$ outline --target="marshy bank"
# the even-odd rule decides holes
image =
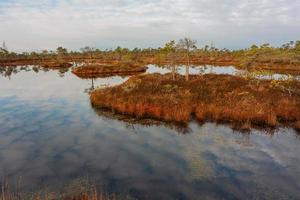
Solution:
[[[7,59],[1,60],[0,58],[0,67],[13,67],[31,65],[40,66],[45,68],[54,69],[59,69],[68,68],[72,67],[72,64],[66,60],[60,59],[61,60],[53,59],[45,59],[47,60],[39,59]]]
[[[295,55],[290,56],[280,55],[254,56],[256,55],[241,54],[243,55],[233,53],[230,55],[220,52],[215,54],[191,52],[189,63],[192,65],[210,65],[227,67],[236,66],[239,70],[256,71],[266,70],[274,73],[287,74],[300,75],[300,59]],[[101,66],[105,65],[110,66],[123,66],[119,63],[140,63],[138,64],[130,64],[133,66],[131,67],[144,66],[151,64],[156,65],[184,65],[187,63],[184,55],[179,55],[175,58],[170,59],[164,55],[156,54],[148,55],[144,53],[140,53],[138,59],[133,59],[131,58],[124,61],[110,56],[106,57],[102,56],[93,58],[78,57],[80,58],[66,57],[68,56],[58,59],[33,59],[29,58],[25,59],[18,58],[10,59],[0,59],[0,67],[10,66],[37,65],[49,68],[59,68],[72,67],[71,63],[85,63],[85,65],[95,66]],[[82,72],[77,73],[89,74],[87,70],[86,73]],[[97,73],[96,71],[90,73]],[[99,73],[103,73],[100,70]]]
[[[96,65],[105,63],[112,64],[125,62],[138,63],[143,63],[144,65],[153,64],[174,65],[172,64],[182,65],[186,64],[203,65],[208,64],[212,65],[235,66],[240,69],[249,71],[258,70],[269,70],[275,73],[300,74],[300,41],[293,41],[286,43],[281,46],[275,47],[267,43],[259,45],[253,45],[248,48],[236,50],[223,49],[219,49],[213,46],[206,45],[203,47],[196,47],[196,41],[189,38],[184,38],[177,42],[173,40],[158,48],[146,48],[142,49],[138,48],[131,49],[119,47],[108,50],[104,50],[88,47],[83,48],[79,51],[71,51],[63,47],[59,47],[54,51],[45,50],[41,52],[27,52],[21,53],[11,52],[4,49],[0,49],[0,66],[35,65],[43,65],[54,60],[59,60],[66,63],[77,62],[86,63]],[[185,41],[191,44],[190,48],[187,48]]]
[[[174,121],[188,123],[193,115],[200,121],[230,122],[235,124],[238,129],[249,129],[253,126],[271,127],[275,127],[280,123],[287,123],[298,127],[300,119],[300,84],[297,80],[283,81],[249,79],[242,77],[227,75],[217,75],[213,74],[199,75],[191,75],[189,81],[185,81],[184,76],[177,75],[174,81],[171,74],[162,75],[158,74],[149,74],[132,77],[127,81],[119,86],[96,90],[91,93],[90,99],[93,106],[107,108],[117,112],[134,116],[138,118],[149,117],[166,121]]]

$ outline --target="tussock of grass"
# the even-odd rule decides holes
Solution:
[[[236,123],[239,128],[244,129],[248,129],[253,126],[274,127],[280,122],[295,122],[300,120],[300,83],[296,81],[286,83],[281,81],[275,85],[270,81],[266,80],[254,80],[228,75],[221,75],[209,74],[201,76],[191,76],[189,81],[185,81],[184,76],[177,75],[175,82],[172,79],[172,75],[148,74],[150,75],[141,75],[133,77],[123,84],[115,87],[102,89],[97,90],[91,93],[90,99],[93,106],[104,108],[108,108],[119,113],[132,115],[138,118],[149,117],[165,121],[188,122],[194,114],[199,121],[211,121]]]
[[[145,72],[147,68],[143,65],[134,64],[130,63],[119,63],[115,64],[98,64],[88,65],[76,68],[72,70],[73,73],[80,77],[85,78],[90,78],[108,75],[115,75],[119,74],[124,75],[130,75],[138,73]]]

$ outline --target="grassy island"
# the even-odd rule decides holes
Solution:
[[[46,60],[28,59],[13,59],[1,60],[0,58],[0,67],[13,67],[20,66],[33,65],[37,65],[45,68],[54,69],[70,68],[73,65],[69,62],[64,60],[60,60],[52,59]]]
[[[73,73],[82,78],[92,78],[104,76],[119,75],[133,75],[138,73],[145,72],[148,68],[143,65],[141,65],[129,63],[119,63],[115,64],[99,64],[87,65],[80,67],[74,68],[72,71]]]
[[[184,76],[177,75],[174,81],[171,74],[164,75],[156,74],[146,74],[132,77],[126,82],[118,86],[103,89],[99,89],[92,92],[90,98],[92,105],[96,107],[110,109],[116,112],[133,116],[139,118],[148,117],[165,121],[188,122],[194,115],[198,121],[212,121],[230,123],[234,124],[236,128],[243,129],[249,129],[254,126],[267,127],[274,127],[281,123],[286,123],[293,124],[296,129],[299,129],[300,121],[300,83],[294,80],[278,81],[252,79],[228,75],[221,75],[209,74],[200,76],[193,74],[187,82]]]

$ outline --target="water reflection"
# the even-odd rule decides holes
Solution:
[[[136,123],[130,125],[126,120],[114,117],[106,113],[96,111],[90,106],[88,94],[84,93],[85,89],[107,84],[118,84],[127,78],[113,77],[105,79],[83,80],[75,76],[70,72],[65,73],[62,79],[55,70],[37,72],[22,70],[12,76],[10,80],[0,76],[0,177],[5,177],[12,183],[22,178],[23,190],[28,191],[35,190],[46,187],[54,191],[59,191],[61,187],[81,177],[90,177],[100,185],[105,185],[109,190],[119,193],[128,193],[133,197],[140,199],[204,199],[299,199],[300,179],[300,140],[294,130],[280,128],[270,135],[254,129],[248,134],[239,133],[226,126],[206,123],[201,126],[195,123],[188,124],[188,134],[179,134],[176,128],[158,124],[142,124]]]
[[[227,67],[220,66],[206,65],[202,65],[200,66],[191,66],[189,69],[189,74],[198,75],[211,73],[220,74],[240,75],[243,71],[239,70],[232,66],[225,66]],[[172,66],[166,66],[162,67],[155,65],[148,65],[148,68],[147,73],[158,73],[162,74],[171,73],[172,71]],[[180,65],[175,67],[175,72],[182,75],[185,75],[186,71],[184,70],[186,70],[184,65]]]
[[[196,75],[200,75],[212,73],[217,74],[224,74],[240,76],[249,76],[254,77],[260,79],[283,80],[290,78],[292,78],[296,80],[300,80],[300,76],[276,73],[273,73],[269,71],[261,71],[252,72],[248,75],[246,71],[238,69],[233,66],[224,66],[204,65],[196,66],[191,66],[189,69],[189,74]],[[36,65],[27,65],[25,66],[12,66],[0,67],[0,75],[6,77],[10,79],[12,75],[16,75],[18,73],[22,71],[28,72],[29,71],[33,71],[37,73],[40,71],[46,72],[50,70],[57,71],[59,76],[62,77],[70,70],[70,68],[52,69],[46,68]],[[151,65],[147,65],[147,69],[146,73],[158,73],[162,74],[171,73],[176,73],[181,75],[185,75],[186,69],[184,65],[174,66],[169,65],[163,66],[154,65],[150,64]],[[108,75],[92,76],[84,79],[98,79],[122,77],[124,80],[136,73],[128,74],[122,75],[123,76],[117,75],[117,76],[109,74]],[[83,66],[85,63],[79,63],[73,62],[73,67]]]
[[[238,69],[233,66],[224,66],[204,65],[198,65],[194,66],[189,67],[189,74],[194,75],[200,75],[213,73],[214,74],[224,74],[240,76],[248,76],[254,78],[260,79],[281,80],[285,80],[289,78],[292,78],[296,80],[300,80],[300,76],[294,75],[275,73],[274,73],[270,71],[260,71],[252,72],[248,73],[247,71]],[[174,71],[174,66],[166,66],[148,65],[148,68],[147,73],[158,73],[162,74],[171,73]],[[186,67],[183,65],[178,65],[180,66],[175,66],[175,73],[182,75],[185,75],[186,71]]]
[[[53,69],[46,68],[36,65],[25,65],[23,66],[1,66],[0,69],[0,75],[9,79],[11,79],[12,76],[17,74],[21,72],[28,72],[32,71],[36,73],[39,73],[40,71],[47,72],[51,70],[53,71],[57,71],[58,75],[61,77],[63,77],[65,73],[69,71],[69,68]]]
[[[166,122],[148,118],[134,118],[134,117],[116,113],[108,109],[99,108],[95,107],[92,106],[93,109],[98,116],[105,120],[106,119],[113,119],[124,122],[124,124],[125,122],[127,127],[131,127],[134,131],[136,125],[142,125],[147,127],[154,126],[162,126],[167,127],[175,131],[180,134],[186,134],[190,132],[191,131],[186,123]]]
[[[94,78],[84,79],[86,80],[90,82],[90,83],[89,87],[84,90],[84,92],[89,94],[91,92],[95,89],[100,88],[110,87],[118,85],[122,83],[123,83],[128,80],[129,76],[109,76],[111,77],[98,78]]]

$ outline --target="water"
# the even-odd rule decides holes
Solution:
[[[212,73],[215,74],[223,74],[241,76],[247,76],[247,74],[245,70],[240,70],[236,68],[233,66],[220,66],[206,65],[203,65],[199,66],[191,66],[189,69],[189,74],[196,75],[200,75]],[[300,80],[300,76],[298,75],[292,75],[276,73],[273,73],[269,71],[265,71],[263,72],[254,72],[253,74],[249,74],[254,78],[260,79],[285,80],[291,78],[292,78],[299,81]],[[163,74],[170,73],[173,71],[172,70],[171,66],[165,67],[160,67],[156,65],[148,65],[147,73],[156,73]],[[178,74],[185,75],[186,71],[185,65],[180,65],[175,67],[175,72]]]
[[[118,194],[127,194],[138,199],[300,199],[300,137],[294,130],[286,128],[280,128],[271,134],[263,131],[253,130],[249,133],[242,133],[234,131],[227,126],[207,123],[201,126],[194,122],[189,124],[184,133],[175,127],[166,124],[145,126],[138,123],[131,124],[94,109],[90,105],[88,92],[91,88],[111,84],[115,85],[125,81],[128,77],[115,77],[92,80],[78,78],[69,71],[45,71],[29,67],[22,70],[18,69],[13,73],[1,73],[0,84],[0,176],[13,184],[21,179],[23,191],[34,191],[44,188],[56,191],[82,177],[86,177]]]
[[[223,74],[238,75],[242,74],[243,71],[237,69],[232,66],[225,66],[227,67],[219,66],[208,65],[205,65],[201,66],[191,66],[189,70],[189,74],[197,75],[202,74],[214,73],[217,74]],[[158,73],[162,74],[171,73],[172,71],[171,67],[161,67],[154,65],[148,65],[147,73]],[[184,65],[180,65],[175,67],[176,73],[183,75],[186,73],[186,70]]]

